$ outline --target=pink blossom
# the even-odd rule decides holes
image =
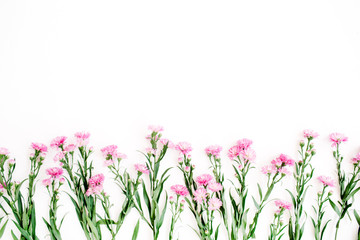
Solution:
[[[63,136],[59,136],[55,138],[51,141],[50,146],[50,147],[57,148],[58,148],[64,145],[67,138],[68,137]]]
[[[146,165],[142,164],[135,164],[134,166],[136,171],[139,172],[143,173],[144,174],[149,174],[149,170]]]
[[[295,162],[295,161],[288,156],[284,154],[281,154],[280,156],[275,159],[271,161],[271,164],[277,167],[278,168],[280,168],[286,166],[294,166]]]
[[[213,177],[209,174],[203,174],[199,176],[196,179],[196,183],[201,186],[205,186],[213,180]]]
[[[175,192],[178,195],[183,196],[187,196],[189,193],[186,187],[182,185],[173,185],[172,187],[171,185],[171,190]]]
[[[353,158],[352,159],[353,164],[356,164],[360,162],[360,153],[359,153]]]
[[[320,135],[318,133],[312,130],[308,129],[305,129],[303,133],[305,138],[316,138]]]
[[[285,167],[281,167],[283,168],[279,168],[278,171],[278,172],[282,174],[289,175],[291,174],[289,170]]]
[[[208,155],[212,155],[216,157],[217,158],[221,157],[220,156],[220,152],[222,151],[222,147],[218,145],[212,145],[210,146],[209,146],[206,148],[205,149],[206,154]]]
[[[5,192],[5,189],[4,186],[0,183],[0,192],[3,193]],[[4,183],[5,184],[5,183]],[[6,186],[6,185],[5,186]]]
[[[279,212],[283,209],[290,210],[292,208],[292,204],[289,202],[282,200],[276,200],[275,203],[276,206],[280,208],[276,211]]]
[[[47,187],[48,186],[50,186],[52,182],[53,181],[51,177],[50,178],[42,180],[42,184]]]
[[[208,205],[209,203],[209,208],[208,208],[210,211],[217,210],[222,206],[222,201],[219,199],[215,197],[214,197],[210,199],[209,200]]]
[[[245,161],[254,162],[254,161],[256,157],[256,153],[253,149],[249,148],[246,149],[241,151],[240,154],[241,156]]]
[[[252,144],[253,143],[252,140],[250,140],[245,138],[240,140],[239,141],[238,139],[237,144],[240,148],[240,149],[245,150],[249,148]]]
[[[186,142],[182,142],[178,143],[175,147],[175,149],[181,152],[182,154],[187,155],[192,151],[192,147],[191,147],[190,143]]]
[[[335,186],[335,182],[331,177],[323,176],[319,176],[317,179],[325,186],[333,187]]]
[[[106,158],[110,156],[109,155],[112,157],[115,152],[116,154],[118,146],[114,145],[110,145],[108,146],[107,146],[101,149],[101,153],[102,152],[104,157]]]
[[[115,162],[111,159],[107,160],[104,161],[104,166],[107,167],[113,164]]]
[[[105,178],[103,174],[97,174],[89,179],[89,188],[86,193],[87,197],[88,196],[96,194],[100,194],[103,190],[103,183]]]
[[[55,162],[60,161],[65,158],[65,154],[63,152],[59,152],[54,156],[54,160]]]
[[[206,190],[204,188],[201,188],[197,189],[194,193],[194,199],[197,203],[201,204],[204,200],[205,201],[208,194]]]
[[[175,148],[175,144],[169,140],[165,138],[161,138],[160,141],[161,144],[166,145],[167,143],[168,147],[168,148],[173,149]]]
[[[8,162],[9,165],[14,165],[16,163],[15,159],[9,159]]]
[[[232,160],[240,155],[241,150],[242,151],[241,147],[240,147],[237,145],[236,145],[232,147],[228,150],[228,157]]]
[[[190,172],[190,167],[189,166],[185,166],[184,169],[185,172]]]
[[[264,174],[272,174],[277,172],[277,170],[275,166],[271,165],[267,165],[267,166],[262,167],[261,172]]]
[[[154,155],[156,154],[156,150],[152,148],[148,147],[150,148],[146,148],[145,150],[147,154]]]
[[[47,152],[47,148],[46,145],[39,143],[32,143],[31,146],[33,149],[42,153],[46,153]]]
[[[171,196],[169,198],[170,203],[173,203],[174,202],[174,198],[175,197]]]
[[[63,169],[58,167],[52,167],[54,168],[50,168],[46,169],[46,173],[52,177],[50,178],[55,178],[53,179],[57,178],[56,179],[61,177],[63,173]]]
[[[76,149],[76,145],[74,144],[70,144],[66,146],[65,145],[64,150],[66,152],[72,152]]]
[[[164,130],[162,126],[159,126],[151,125],[147,128],[152,132],[160,132]]]
[[[330,137],[330,141],[332,141],[332,145],[330,146],[335,147],[341,143],[344,142],[348,141],[348,136],[347,138],[344,134],[340,133],[332,133],[331,135],[330,133],[329,139]]]
[[[61,177],[59,181],[62,185],[65,181],[65,178],[63,177]]]
[[[5,148],[1,147],[0,150],[0,155],[4,155],[8,156],[9,154],[9,152],[7,148]]]
[[[84,132],[79,132],[75,133],[75,138],[76,136],[78,146],[81,147],[87,145],[89,142],[90,133]]]
[[[208,189],[213,192],[218,192],[222,190],[223,188],[221,184],[216,182],[212,182],[208,184]]]

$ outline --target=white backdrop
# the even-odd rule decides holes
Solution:
[[[194,147],[193,160],[198,167],[197,174],[205,173],[209,164],[203,150],[209,144],[221,144],[226,150],[239,139],[246,137],[252,139],[257,153],[257,165],[260,167],[282,152],[297,158],[297,148],[303,128],[312,128],[320,133],[316,148],[318,152],[313,161],[317,176],[321,174],[335,176],[335,162],[332,158],[328,134],[335,131],[346,133],[350,140],[342,148],[347,161],[360,150],[359,105],[358,83],[360,74],[360,1],[354,1],[175,1],[4,1],[0,1],[0,146],[8,148],[19,163],[16,174],[19,179],[25,177],[28,169],[28,147],[32,141],[48,144],[53,137],[60,135],[71,136],[74,132],[84,130],[92,133],[91,142],[97,152],[94,157],[98,172],[106,173],[106,190],[112,194],[116,210],[121,202],[120,195],[103,166],[99,148],[115,143],[129,157],[123,164],[132,169],[132,163],[144,161],[137,151],[146,148],[145,136],[148,124],[159,124],[165,127],[164,134],[174,142],[189,141]],[[61,213],[68,213],[62,231],[64,239],[84,239],[69,199],[63,193]],[[47,216],[48,195],[39,182],[36,195],[39,237],[44,240],[47,232],[39,216]],[[189,226],[195,224],[187,211],[178,225],[180,239],[196,237]],[[273,209],[270,205],[260,219],[257,239],[266,239]],[[354,239],[357,228],[356,222],[345,219],[340,232],[341,239]],[[129,239],[138,216],[134,210],[124,225],[117,239]],[[309,212],[319,186],[315,181],[308,197]],[[167,187],[182,180],[181,176],[175,168]],[[174,151],[167,158],[165,166],[176,166],[177,155]],[[140,238],[149,240],[152,234],[142,222]],[[230,161],[223,153],[223,160],[228,178],[232,178]],[[278,186],[274,196],[290,199],[283,189],[288,185]],[[260,175],[257,169],[250,174],[253,180],[250,184],[253,188]],[[304,239],[312,239],[312,228],[309,220]],[[166,239],[169,225],[162,227],[161,239]],[[54,165],[50,153],[45,167]],[[336,217],[329,208],[327,218]],[[333,237],[334,229],[329,229],[328,235]],[[46,177],[43,170],[40,178]],[[10,223],[8,230],[15,227]],[[332,221],[329,228],[335,228]],[[355,207],[360,208],[360,200]]]

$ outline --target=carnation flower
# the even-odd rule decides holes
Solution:
[[[52,181],[53,181],[51,177],[50,178],[42,180],[42,184],[47,187],[51,185]]]
[[[74,144],[68,144],[70,145],[66,145],[64,148],[64,151],[67,152],[72,152],[76,149],[76,145]]]
[[[52,167],[54,168],[50,168],[46,169],[46,173],[52,177],[50,178],[52,178],[56,179],[61,177],[63,173],[63,169],[58,167]]]
[[[33,149],[42,153],[46,153],[47,151],[47,146],[43,144],[39,143],[32,143],[31,146]]]
[[[222,190],[223,188],[221,184],[216,182],[212,182],[208,184],[208,189],[212,191],[213,192],[218,192]]]
[[[335,147],[339,144],[343,142],[349,141],[348,140],[348,136],[347,138],[344,134],[340,133],[332,133],[331,135],[330,133],[329,139],[330,137],[330,141],[332,141],[332,145],[330,146]]]
[[[222,206],[222,201],[219,199],[215,197],[214,197],[210,199],[209,198],[208,205],[209,203],[209,208],[208,208],[210,211],[217,210]]]
[[[205,201],[208,194],[206,190],[204,188],[200,188],[198,189],[193,193],[194,195],[194,199],[197,203],[201,204],[204,200]]]
[[[89,188],[86,193],[87,197],[88,196],[96,194],[100,194],[103,190],[103,186],[104,178],[105,178],[103,174],[97,174],[89,179]]]
[[[253,143],[252,140],[250,140],[245,138],[240,140],[239,141],[238,139],[237,144],[240,148],[240,149],[245,150],[249,148],[252,144]]]
[[[68,137],[63,136],[59,136],[55,138],[51,141],[50,146],[50,147],[57,148],[58,148],[64,145],[67,138]]]
[[[173,185],[172,187],[171,185],[171,190],[175,192],[175,194],[179,195],[180,196],[187,196],[189,193],[186,187],[182,185]]]
[[[196,179],[196,183],[201,186],[205,186],[213,180],[213,177],[211,175],[207,174],[203,174],[199,176]]]
[[[267,166],[262,167],[261,172],[264,174],[272,174],[277,172],[277,170],[275,166],[271,165],[267,165]]]
[[[320,135],[318,133],[312,130],[308,129],[305,129],[303,133],[305,138],[316,138]]]
[[[60,161],[65,158],[65,154],[63,152],[59,152],[54,156],[54,160],[55,162]]]
[[[323,176],[319,176],[317,179],[325,186],[333,187],[335,186],[335,182],[331,177]]]
[[[160,141],[161,144],[166,145],[167,143],[168,147],[168,148],[173,149],[175,148],[175,144],[169,140],[165,138],[161,138]]]
[[[192,148],[190,143],[186,142],[182,142],[178,143],[175,147],[175,149],[181,152],[182,154],[187,155],[192,151]]]
[[[245,161],[254,162],[254,161],[256,157],[256,153],[253,149],[249,148],[246,149],[241,151],[240,154],[241,156]]]
[[[360,153],[359,153],[353,158],[352,159],[353,164],[356,164],[360,162]]]
[[[162,126],[159,126],[151,125],[147,128],[152,132],[160,132],[164,130]]]
[[[278,168],[280,168],[286,166],[294,166],[295,162],[295,161],[288,156],[284,154],[281,154],[280,156],[275,159],[271,161],[271,164],[277,167]]]
[[[89,142],[90,133],[84,132],[79,132],[75,133],[75,138],[76,136],[78,146],[81,147],[87,145]]]
[[[9,152],[7,148],[5,148],[1,147],[0,150],[0,155],[4,155],[8,156],[9,154]]]
[[[220,156],[220,152],[222,151],[222,147],[218,145],[212,145],[210,146],[209,146],[206,148],[205,149],[206,154],[208,155],[212,155],[216,157],[217,158],[221,157]]]
[[[237,145],[236,145],[232,147],[228,150],[228,157],[232,160],[240,155],[240,152],[243,150]]]
[[[276,199],[275,204],[279,209],[276,211],[279,212],[284,209],[289,210],[292,208],[292,204],[289,202],[282,200],[277,200]]]
[[[149,174],[149,170],[146,165],[142,164],[135,164],[134,166],[136,171],[140,173],[140,172],[144,174]]]

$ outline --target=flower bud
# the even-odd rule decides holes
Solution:
[[[174,202],[174,197],[172,196],[170,196],[169,199],[170,204],[173,204]]]
[[[304,140],[301,140],[299,144],[301,148],[305,146],[305,144]]]

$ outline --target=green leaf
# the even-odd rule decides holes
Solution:
[[[13,238],[13,240],[19,240],[16,236],[12,230],[11,229],[11,234]]]
[[[329,199],[329,202],[334,211],[335,211],[340,218],[341,214],[341,213],[339,209],[331,199]]]
[[[138,235],[139,228],[140,222],[140,218],[137,222],[137,223],[133,231],[132,240],[136,240]]]
[[[3,225],[0,230],[0,238],[3,236],[6,226],[8,222],[8,220],[6,220],[6,221]]]
[[[261,200],[262,198],[262,191],[260,186],[258,182],[257,184],[258,190],[260,198]]]
[[[260,207],[258,203],[257,203],[253,196],[252,197],[254,204],[258,210]]]

